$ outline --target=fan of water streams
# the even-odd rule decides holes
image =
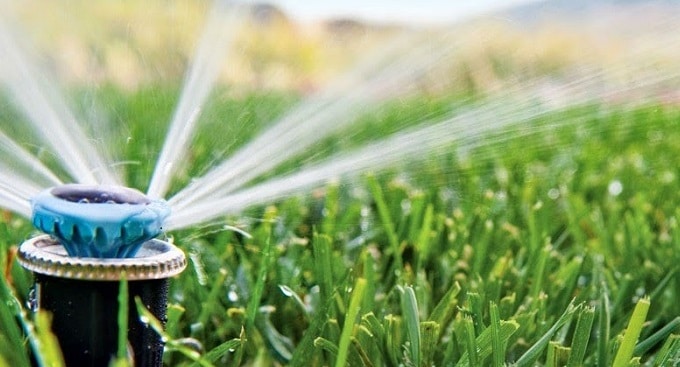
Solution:
[[[226,5],[219,2],[211,8],[193,57],[162,149],[159,153],[147,193],[152,198],[166,198],[172,210],[166,228],[172,230],[193,226],[258,205],[299,193],[337,178],[385,168],[405,160],[418,160],[454,147],[461,150],[484,144],[496,144],[534,132],[526,123],[564,108],[590,104],[642,103],[680,81],[680,69],[670,64],[659,66],[663,50],[678,49],[678,37],[661,37],[634,45],[624,45],[617,58],[606,65],[583,65],[558,75],[524,79],[510,78],[490,89],[484,98],[476,98],[448,115],[434,120],[427,119],[409,128],[305,166],[296,171],[253,183],[279,166],[296,158],[324,139],[360,123],[360,117],[378,111],[382,102],[418,92],[413,86],[423,79],[442,72],[442,67],[456,60],[459,50],[474,45],[477,39],[460,37],[458,32],[441,26],[436,31],[406,30],[366,55],[326,87],[309,95],[261,133],[229,157],[168,197],[176,171],[184,163],[202,111],[231,52],[247,8]],[[1,131],[0,205],[28,218],[31,198],[46,188],[66,182],[124,185],[116,163],[121,159],[105,149],[100,136],[90,136],[88,128],[76,118],[50,76],[39,64],[27,45],[9,5],[2,2],[0,21],[0,79],[35,134],[36,144],[48,147],[68,178],[54,172],[41,160]],[[579,122],[572,114],[540,127],[546,129]],[[507,4],[488,5],[481,10],[492,12],[505,8]],[[484,138],[512,126],[511,133],[490,139]],[[457,15],[459,21],[477,14],[468,10]],[[674,24],[670,15],[658,24]],[[602,35],[601,45],[608,45],[607,35]]]

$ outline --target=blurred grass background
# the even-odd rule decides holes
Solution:
[[[457,81],[445,88],[485,90],[508,78],[521,79],[565,72],[583,67],[604,68],[623,62],[631,67],[637,64],[651,64],[658,68],[669,67],[679,60],[677,47],[668,47],[679,40],[671,20],[680,13],[672,2],[633,2],[620,4],[603,2],[598,5],[553,6],[548,2],[491,16],[482,16],[454,26],[455,40],[465,40],[446,71],[449,77],[441,79]],[[209,1],[154,0],[142,2],[122,1],[91,2],[83,0],[45,2],[30,0],[11,4],[30,41],[35,44],[49,66],[69,85],[111,83],[127,90],[158,83],[179,83],[184,75],[210,5]],[[222,74],[223,83],[247,89],[291,90],[303,93],[317,89],[339,72],[348,68],[356,58],[408,26],[396,23],[380,23],[341,18],[300,23],[276,7],[262,3],[252,7],[250,20],[245,23]],[[423,29],[435,33],[448,28],[444,23]],[[635,49],[648,50],[633,54]]]

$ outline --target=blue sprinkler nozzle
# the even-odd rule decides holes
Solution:
[[[32,199],[33,223],[36,228],[59,239],[69,256],[76,257],[107,258],[129,258],[134,256],[144,242],[156,236],[161,232],[163,222],[171,211],[164,200],[151,200],[139,191],[129,188],[119,186],[67,184],[46,190]]]

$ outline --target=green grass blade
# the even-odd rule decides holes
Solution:
[[[119,283],[118,304],[118,310],[117,321],[118,325],[117,354],[117,359],[122,361],[127,359],[128,354],[128,350],[127,346],[128,342],[128,334],[129,300],[128,283],[125,272],[123,272]]]
[[[634,355],[643,355],[656,345],[666,338],[674,332],[680,330],[680,316],[678,316],[662,328],[644,340],[639,342],[635,347],[634,351]]]
[[[403,262],[402,262],[400,246],[393,220],[390,213],[384,196],[383,191],[375,177],[369,175],[368,180],[368,184],[376,204],[379,217],[384,228],[388,239],[394,260],[394,268],[397,272],[401,272],[403,268]]]
[[[315,278],[320,288],[321,302],[327,302],[333,293],[333,283],[332,268],[331,251],[332,238],[326,235],[320,235],[315,233],[312,242],[314,260],[314,272]]]
[[[265,242],[262,257],[254,287],[253,287],[251,295],[246,308],[246,330],[249,334],[253,332],[253,328],[260,304],[262,295],[264,290],[272,256],[272,251],[271,240],[269,236]]]
[[[225,355],[229,353],[234,353],[237,349],[242,347],[244,341],[240,338],[235,338],[227,341],[223,343],[212,349],[203,356],[202,359],[211,363],[215,363]],[[197,361],[193,366],[198,366],[199,364]]]
[[[477,366],[479,358],[478,353],[479,348],[477,344],[477,340],[475,330],[474,323],[471,317],[466,316],[463,320],[465,339],[465,343],[467,351],[469,366]]]
[[[420,325],[418,307],[416,296],[414,290],[411,286],[402,287],[398,286],[397,288],[401,296],[401,304],[402,314],[406,324],[409,345],[408,350],[410,357],[410,361],[416,366],[420,366],[420,341],[421,337],[420,332]]]
[[[671,365],[676,364],[680,361],[680,334],[671,334],[668,338],[655,357],[653,367],[662,367]]]
[[[0,317],[0,352],[12,366],[26,366],[30,365],[25,346],[23,342],[24,339],[21,328],[17,322],[17,318],[22,322],[27,322],[22,315],[23,311],[18,301],[13,295],[9,287],[4,279],[0,279]],[[41,358],[38,354],[37,358]]]
[[[609,367],[609,345],[611,322],[611,317],[608,293],[603,281],[602,286],[603,290],[601,292],[598,315],[597,353],[597,366],[602,367]]]
[[[591,334],[592,327],[594,319],[595,311],[593,307],[584,307],[579,314],[572,340],[571,348],[571,352],[568,360],[567,367],[575,367],[582,366]]]
[[[364,293],[366,286],[366,280],[362,278],[357,278],[352,294],[345,318],[338,346],[338,353],[335,365],[337,367],[342,367],[346,366],[349,352],[350,340],[353,333],[354,327]]]
[[[492,338],[492,357],[493,363],[491,364],[495,367],[500,367],[504,366],[505,347],[500,334],[500,324],[501,322],[499,314],[498,306],[493,302],[491,302],[490,307],[490,326]]]
[[[650,306],[650,302],[649,298],[642,298],[637,303],[624,334],[623,339],[614,359],[612,366],[615,367],[624,367],[629,365],[634,353],[634,348],[641,332]]]

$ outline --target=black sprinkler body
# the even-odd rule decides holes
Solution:
[[[59,341],[67,366],[106,366],[117,355],[119,330],[117,317],[119,308],[118,298],[120,282],[123,276],[128,280],[128,321],[127,329],[129,357],[136,366],[162,366],[163,342],[160,336],[147,325],[141,322],[135,304],[135,298],[139,298],[148,310],[161,322],[165,322],[169,278],[182,272],[186,266],[185,254],[171,243],[152,238],[159,233],[169,210],[165,202],[150,199],[138,191],[124,187],[106,186],[64,185],[45,191],[33,200],[33,222],[37,228],[47,233],[25,241],[20,247],[18,258],[22,266],[34,273],[35,282],[31,303],[35,308],[49,311],[52,315],[52,328]]]

